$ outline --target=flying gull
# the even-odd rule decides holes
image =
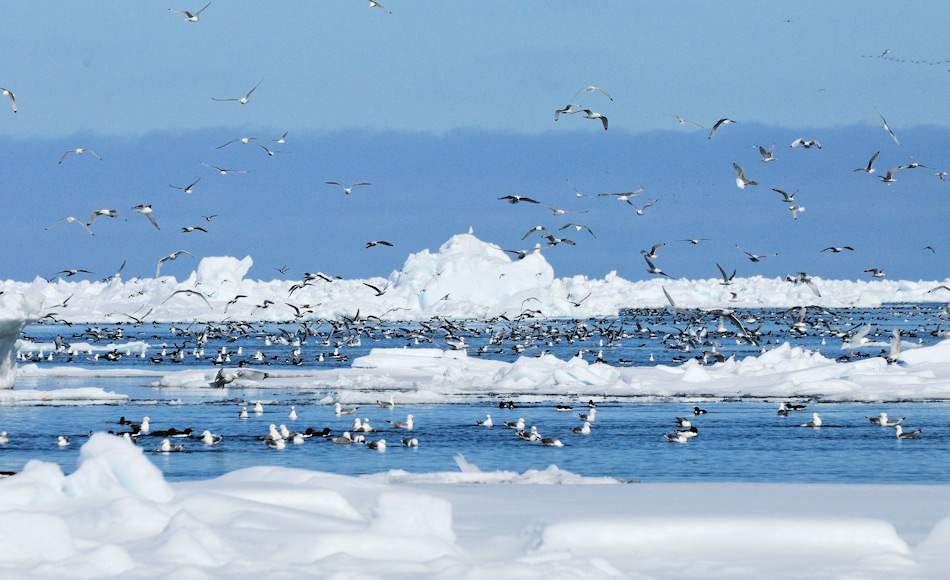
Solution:
[[[700,128],[705,128],[692,120],[685,119],[677,115],[673,114],[665,114],[666,116],[670,116],[675,118],[680,125],[685,125],[687,122]]]
[[[366,182],[362,182],[356,183],[352,185],[348,188],[344,186],[338,182],[325,182],[326,184],[339,186],[343,189],[345,194],[348,195],[350,194],[352,189],[358,186],[368,186],[373,184]]]
[[[868,162],[866,167],[857,168],[852,171],[857,172],[862,171],[870,174],[876,171],[872,166],[879,154],[880,150],[873,155]]]
[[[148,218],[151,223],[156,229],[160,229],[152,213],[153,211],[151,205],[146,205],[138,205],[131,208],[134,211],[143,215]]]
[[[90,153],[101,161],[102,159],[100,156],[90,149],[85,148],[69,149],[64,153],[59,162],[60,165],[70,153],[74,153],[78,155],[81,155],[85,153]]]
[[[184,14],[186,17],[186,21],[193,22],[197,22],[200,20],[199,16],[201,12],[205,10],[212,3],[210,2],[194,13],[185,10],[177,9],[170,9],[168,10]]]
[[[753,186],[759,184],[755,181],[751,180],[745,178],[743,169],[737,164],[733,163],[734,168],[738,174],[736,180],[736,184],[741,190],[747,186]]]
[[[876,111],[881,119],[883,123],[883,127],[890,135],[896,144],[900,147],[900,143],[893,131],[889,127],[887,123],[882,114],[878,111]]]
[[[596,91],[600,91],[605,95],[613,102],[613,98],[607,93],[607,91],[600,87],[594,86],[588,86],[579,90],[572,99],[573,101],[579,95],[583,92],[592,93]]]
[[[69,217],[62,218],[50,226],[45,228],[46,231],[54,227],[63,221],[74,222],[80,225],[85,228],[90,235],[95,235],[81,220],[71,216]]]
[[[14,93],[4,88],[0,88],[0,94],[7,96],[10,98],[14,114],[17,112],[17,107]]]
[[[169,184],[170,187],[181,190],[187,194],[191,194],[193,190],[192,189],[200,180],[202,178],[198,178],[198,179],[189,185],[185,187],[180,187]]]
[[[225,175],[229,173],[249,173],[249,170],[244,170],[226,169],[204,163],[205,162],[199,162],[205,166],[214,169],[220,173],[221,175]]]
[[[161,258],[158,262],[155,277],[158,278],[162,264],[167,261],[175,260],[183,254],[188,255],[194,258],[195,256],[188,252],[183,250],[179,250],[165,257]]]
[[[221,102],[228,101],[234,101],[238,102],[243,105],[247,103],[250,96],[260,85],[264,81],[263,76],[261,80],[251,90],[246,93],[246,95],[240,98],[212,98],[212,100]]]
[[[710,132],[708,139],[711,139],[719,127],[724,124],[735,123],[737,122],[727,118],[722,118],[715,123]]]

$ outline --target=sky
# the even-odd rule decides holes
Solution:
[[[262,8],[260,3],[214,0],[194,24],[169,8],[196,10],[207,2],[174,2],[96,3],[35,2],[8,5],[0,25],[6,52],[0,85],[16,94],[18,113],[0,100],[0,191],[6,201],[0,220],[1,277],[26,280],[68,269],[88,269],[92,280],[109,276],[125,261],[124,276],[153,276],[158,259],[182,248],[200,256],[252,256],[252,278],[294,278],[315,270],[350,277],[387,276],[412,252],[435,249],[452,235],[467,231],[506,248],[526,249],[543,240],[523,233],[540,224],[575,242],[543,250],[559,276],[617,274],[633,280],[650,277],[639,251],[665,241],[655,264],[674,277],[717,277],[716,263],[741,275],[783,276],[801,271],[827,278],[863,279],[867,268],[884,268],[888,278],[944,279],[950,269],[945,182],[934,174],[949,169],[950,122],[944,104],[950,81],[950,52],[942,41],[950,14],[920,2],[906,2],[898,12],[885,3],[760,3],[500,2],[456,3],[389,0],[390,15],[362,0],[290,1]],[[658,202],[642,214],[615,198],[577,198],[566,180],[586,195],[644,189],[632,203]],[[117,208],[123,218],[98,218],[91,236],[73,222],[44,229],[67,215],[83,219],[100,208]],[[609,117],[609,130],[580,114],[554,118],[553,112],[573,101]],[[506,204],[497,197],[523,194],[556,208],[588,212],[555,217],[539,206]],[[805,210],[795,221],[772,187],[792,192]],[[185,258],[163,266],[163,272],[183,279],[197,264]],[[933,168],[901,169],[891,185],[877,179],[890,168],[916,162]],[[216,148],[240,136],[276,139],[287,131],[286,144],[259,141]],[[738,163],[758,186],[737,189],[732,163]],[[151,203],[161,231],[129,208]],[[324,181],[372,182],[348,194]],[[822,150],[788,147],[797,137],[821,141]],[[764,164],[755,146],[774,144],[776,161]],[[87,147],[103,158],[70,155],[59,165],[64,150]],[[854,172],[879,150],[875,174]],[[777,256],[752,264],[738,248]],[[221,176],[199,162],[250,172]],[[245,105],[211,99],[240,97],[261,81]],[[598,237],[579,231],[555,229],[570,222],[589,226]],[[707,139],[711,126],[723,116],[735,120]],[[200,179],[192,195],[170,188]],[[574,94],[590,84],[604,88],[614,100],[599,92]],[[855,248],[837,255],[820,249],[844,244]],[[880,111],[902,144],[883,130]],[[365,248],[365,242],[382,239],[394,245]],[[203,226],[208,232],[181,233],[184,226]],[[704,126],[678,125],[673,114]],[[710,237],[697,246],[677,239]],[[281,152],[270,158],[259,145]]]

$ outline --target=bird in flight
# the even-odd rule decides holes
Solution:
[[[581,231],[582,229],[587,231],[590,235],[596,239],[596,236],[588,226],[578,224],[574,223],[569,223],[562,226],[557,230],[563,230],[569,227],[573,226],[577,232]]]
[[[69,217],[62,218],[50,226],[44,229],[48,230],[52,228],[60,223],[64,221],[77,223],[86,229],[86,230],[91,236],[95,234],[80,220],[71,216]]]
[[[78,155],[81,155],[85,153],[90,153],[101,161],[102,159],[100,156],[90,149],[82,148],[67,150],[60,159],[59,164],[63,164],[62,163],[70,153],[74,153]]]
[[[815,140],[809,140],[807,141],[802,138],[799,138],[791,143],[790,147],[794,148],[800,145],[807,149],[814,147],[821,149],[820,143]]]
[[[200,178],[186,187],[180,187],[169,184],[170,187],[181,190],[185,193],[187,194],[191,194],[193,186],[197,184],[200,180]]]
[[[170,9],[168,10],[184,14],[186,17],[186,21],[193,22],[197,22],[200,20],[199,16],[201,12],[205,10],[212,3],[210,2],[196,12],[194,13],[185,10],[175,9]]]
[[[694,125],[700,128],[705,128],[692,120],[685,119],[677,115],[673,114],[665,114],[666,116],[670,116],[675,118],[679,125],[684,125],[687,123]]]
[[[165,303],[177,294],[183,294],[194,295],[200,297],[213,311],[213,308],[205,295],[197,291],[189,289],[180,289],[175,291],[166,298],[162,303],[163,304]]]
[[[870,174],[876,171],[872,166],[874,162],[879,155],[880,151],[878,151],[871,157],[866,167],[863,167],[852,170],[855,172],[862,171]]]
[[[507,195],[496,199],[505,200],[512,204],[516,204],[520,202],[539,204],[539,202],[530,198],[522,196],[514,195]]]
[[[183,233],[190,233],[197,230],[208,234],[207,230],[201,227],[195,226],[189,226],[187,227],[183,227],[179,230]]]
[[[722,118],[715,123],[710,132],[708,139],[712,138],[714,134],[721,125],[732,123],[737,123],[730,119],[726,118]]]
[[[619,200],[632,204],[629,199],[629,198],[637,195],[645,189],[642,186],[640,189],[633,191],[629,192],[613,193],[600,193],[596,196],[603,197],[615,197]]]
[[[799,212],[805,212],[805,207],[798,204],[798,203],[794,203],[788,207],[792,215],[793,220],[797,220],[797,216]]]
[[[644,254],[644,258],[648,266],[648,273],[666,276],[672,278],[670,275],[664,272],[653,264],[653,262]]]
[[[580,211],[576,210],[566,210],[558,209],[542,204],[538,204],[551,211],[553,216],[558,217],[565,215],[567,213],[588,213],[587,210]]]
[[[371,241],[366,243],[365,248],[370,248],[378,245],[382,245],[391,247],[394,245],[384,240],[378,240],[376,241]]]
[[[249,137],[244,137],[240,138],[233,139],[224,144],[220,146],[216,147],[216,149],[220,149],[225,147],[231,144],[236,142],[240,142],[245,145],[252,141],[256,140],[263,141],[268,141],[268,139]]]
[[[556,122],[561,114],[573,114],[581,111],[580,105],[572,103],[563,108],[555,111],[555,120]]]
[[[369,2],[369,6],[372,7],[376,7],[384,11],[389,14],[391,14],[391,11],[385,7],[374,0],[368,0]]]
[[[600,119],[602,123],[605,130],[607,130],[608,126],[608,121],[607,117],[599,113],[590,111],[589,109],[584,109],[585,117],[583,118],[590,119]]]
[[[872,277],[878,278],[882,278],[885,277],[884,269],[870,268],[872,269],[867,269],[863,271],[871,273]]]
[[[86,223],[86,226],[91,226],[94,221],[100,216],[110,217],[111,218],[120,217],[118,211],[114,209],[102,209],[94,212]]]
[[[760,261],[760,259],[768,257],[772,257],[777,256],[777,254],[759,255],[748,252],[744,250],[736,244],[737,248],[748,256],[751,262],[756,262]]]
[[[362,182],[356,183],[352,185],[348,188],[337,182],[325,182],[326,184],[339,186],[343,189],[345,194],[348,195],[350,194],[352,189],[358,186],[369,186],[373,184],[366,182]]]
[[[205,166],[217,170],[221,175],[225,175],[229,173],[248,173],[248,170],[243,170],[225,169],[215,166],[207,164],[203,162],[199,162]]]
[[[634,204],[631,203],[635,210],[637,215],[642,216],[645,210],[650,207],[656,204],[658,200],[652,200],[646,204],[641,208],[639,208]]]
[[[741,190],[747,186],[753,186],[759,184],[755,181],[751,180],[745,178],[743,169],[737,164],[733,163],[734,168],[738,174],[736,180],[737,185]]]
[[[0,88],[0,94],[7,96],[10,98],[14,114],[17,112],[17,107],[15,99],[15,95],[10,91],[4,88]]]
[[[158,278],[162,264],[167,261],[175,260],[183,254],[189,255],[194,258],[195,256],[188,252],[183,250],[179,250],[165,257],[161,258],[158,262],[155,277]]]
[[[245,96],[240,98],[212,98],[212,100],[221,102],[228,101],[234,101],[238,102],[243,105],[247,103],[250,96],[260,85],[264,81],[263,77],[251,90],[247,92]]]
[[[58,274],[62,274],[64,273],[69,277],[73,276],[79,273],[93,273],[83,269],[73,269],[71,270],[64,270],[55,273]]]
[[[819,253],[830,250],[833,253],[840,253],[845,250],[854,251],[853,247],[847,246],[842,246],[840,247],[828,247],[820,251]]]
[[[571,100],[575,100],[578,95],[583,92],[592,93],[596,91],[600,91],[605,95],[613,102],[613,98],[608,94],[606,90],[600,87],[594,86],[589,86],[583,88],[579,90]]]
[[[781,200],[783,203],[794,202],[794,198],[796,194],[800,191],[798,190],[790,194],[780,189],[772,188],[772,191],[779,193],[783,196],[783,200]]]
[[[773,143],[771,147],[767,151],[761,146],[758,147],[758,149],[762,158],[761,161],[767,163],[775,160],[773,153],[774,148],[775,144]]]
[[[143,215],[148,218],[151,223],[156,229],[160,229],[152,213],[153,211],[151,205],[138,205],[131,208],[134,211]]]
[[[877,112],[883,123],[883,128],[887,131],[898,146],[900,146],[900,143],[893,131],[889,127],[886,121],[881,113],[878,110]]]

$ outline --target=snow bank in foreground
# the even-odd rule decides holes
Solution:
[[[208,257],[201,260],[196,272],[180,283],[172,277],[123,281],[117,277],[109,282],[65,281],[50,283],[39,277],[30,283],[9,281],[0,283],[0,290],[45,295],[48,304],[68,303],[55,311],[58,318],[72,322],[128,321],[128,315],[154,321],[210,320],[282,321],[294,319],[296,312],[286,302],[315,305],[307,319],[329,319],[356,315],[385,317],[391,320],[417,320],[440,316],[470,319],[483,319],[504,314],[512,318],[526,309],[540,311],[544,317],[583,317],[616,315],[624,307],[667,307],[664,286],[682,308],[761,307],[785,308],[805,304],[832,307],[856,306],[871,307],[887,302],[931,302],[948,300],[946,291],[927,292],[946,281],[905,281],[887,280],[851,281],[812,279],[821,292],[820,298],[806,285],[759,277],[736,279],[732,286],[722,286],[719,279],[689,280],[654,279],[632,282],[611,273],[601,280],[581,276],[558,278],[539,250],[514,260],[493,244],[482,241],[470,234],[453,235],[435,254],[427,250],[408,256],[401,270],[384,279],[338,280],[315,278],[299,288],[300,280],[246,280],[252,258]],[[199,291],[208,298],[211,308],[199,296],[173,292],[185,289]],[[227,307],[229,301],[240,295],[247,296]],[[379,288],[381,295],[366,286],[365,282]],[[275,304],[260,308],[268,300]]]
[[[169,484],[139,449],[121,439],[98,433],[81,449],[78,470],[66,477],[55,464],[31,461],[21,473],[0,482],[0,577],[41,579],[126,577],[149,578],[478,578],[676,578],[692,576],[738,580],[765,578],[939,578],[950,564],[950,501],[942,487],[690,484],[558,486],[521,481],[524,485],[393,484],[391,475],[358,478],[280,467],[253,467],[206,481]],[[547,484],[566,475],[553,467],[527,477]],[[464,480],[445,473],[443,482]]]
[[[840,362],[804,348],[785,343],[758,355],[705,366],[692,359],[679,366],[619,367],[589,362],[576,356],[563,361],[552,355],[521,357],[512,363],[467,356],[463,351],[442,351],[438,349],[372,349],[368,355],[354,360],[350,369],[318,370],[269,370],[266,381],[239,379],[229,387],[302,388],[331,395],[330,400],[348,404],[374,404],[383,392],[392,393],[398,403],[439,403],[471,400],[491,393],[503,397],[529,396],[540,399],[585,400],[590,397],[756,397],[765,398],[810,397],[833,401],[929,400],[950,398],[950,341],[903,352],[899,364],[889,364],[881,356]],[[164,387],[208,388],[217,369],[170,372],[153,385]],[[55,373],[56,369],[40,371],[34,368],[29,373]]]
[[[42,298],[34,295],[25,295],[17,292],[3,291],[0,295],[0,389],[12,389],[14,385],[16,376],[16,361],[15,357],[17,349],[16,343],[20,333],[25,326],[39,318],[42,304]]]

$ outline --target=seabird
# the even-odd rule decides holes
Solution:
[[[673,114],[665,114],[663,115],[674,117],[680,125],[684,125],[688,123],[692,124],[700,128],[705,128],[692,120],[685,119],[677,115]]]
[[[194,258],[194,255],[184,250],[180,250],[160,259],[157,264],[156,274],[155,277],[158,278],[162,264],[167,261],[175,260],[176,259],[183,254],[188,255]]]
[[[180,452],[184,450],[184,444],[175,445],[170,443],[169,439],[163,439],[158,447],[154,451],[158,453]]]
[[[562,216],[567,213],[588,213],[587,210],[580,211],[576,210],[566,210],[558,209],[542,204],[538,204],[551,211],[553,216],[558,217]]]
[[[711,139],[719,127],[724,124],[735,123],[737,122],[727,118],[722,118],[715,123],[710,132],[708,139]]]
[[[102,159],[100,156],[90,149],[85,148],[69,149],[64,153],[59,162],[60,165],[70,153],[74,153],[78,155],[81,155],[85,153],[90,153],[101,161]]]
[[[407,417],[406,421],[386,421],[394,427],[400,429],[413,430],[413,419],[414,415],[410,414]]]
[[[773,153],[774,148],[775,144],[773,143],[770,148],[766,150],[761,146],[758,147],[760,154],[762,157],[761,161],[767,163],[775,160]]]
[[[394,245],[384,240],[378,240],[376,241],[372,241],[368,242],[365,244],[365,248],[370,248],[378,245],[382,245],[391,247]]]
[[[698,245],[700,241],[708,241],[711,239],[705,238],[699,238],[695,239],[686,239],[676,240],[690,243],[694,245]]]
[[[368,441],[366,444],[367,448],[383,452],[386,450],[386,443],[385,439],[381,439],[377,441]]]
[[[476,426],[492,427],[493,423],[490,414],[487,414],[485,420],[481,420],[476,422]]]
[[[743,169],[737,164],[733,163],[734,168],[738,174],[736,180],[737,185],[741,190],[747,186],[751,186],[758,185],[757,181],[750,180],[745,178]]]
[[[54,273],[57,274],[66,274],[67,277],[71,277],[79,273],[88,273],[93,274],[89,271],[84,269],[73,269],[69,270],[65,270]]]
[[[2,431],[1,433],[0,431],[0,445],[6,444],[9,443],[9,439],[7,435],[8,435],[6,431]]]
[[[60,435],[57,440],[57,445],[61,447],[64,447],[69,445],[70,443],[69,438],[64,436]]]
[[[797,190],[791,194],[779,189],[773,188],[772,187],[772,191],[779,193],[784,197],[782,201],[786,203],[790,202],[794,202],[794,198],[796,194],[797,194],[799,190]]]
[[[193,186],[197,184],[200,180],[202,178],[198,178],[198,179],[186,187],[180,187],[169,184],[170,187],[181,190],[185,193],[187,194],[191,194]]]
[[[806,427],[814,427],[816,428],[821,427],[822,423],[818,413],[814,412],[812,417],[812,421],[799,426]]]
[[[588,86],[579,90],[572,99],[573,101],[582,92],[592,93],[596,91],[599,91],[606,95],[613,102],[613,98],[607,93],[607,91],[600,87],[594,86]]]
[[[885,277],[884,269],[871,268],[869,269],[864,270],[864,272],[869,272],[873,275],[871,276],[877,278],[881,278]]]
[[[113,209],[102,209],[94,212],[86,223],[85,226],[91,226],[96,220],[100,216],[111,217],[109,218],[121,217],[117,210]]]
[[[590,425],[590,421],[585,421],[582,426],[578,427],[571,428],[572,433],[587,435],[591,433]]]
[[[872,166],[874,162],[879,155],[880,151],[878,151],[871,157],[866,167],[857,168],[852,171],[854,172],[858,172],[860,171],[868,173],[874,173],[876,170]]]
[[[690,438],[683,433],[677,433],[671,434],[664,434],[664,437],[670,442],[682,443],[684,444],[688,442]]]
[[[202,227],[198,226],[186,226],[186,227],[179,228],[182,233],[190,233],[197,230],[208,234],[207,230]]]
[[[889,419],[886,412],[881,412],[878,417],[866,417],[871,423],[883,426],[895,426],[901,423],[906,418],[894,419]]]
[[[220,146],[216,147],[216,149],[220,149],[225,147],[231,144],[236,142],[240,142],[243,144],[249,144],[250,141],[258,140],[261,141],[268,141],[267,139],[250,137],[244,137],[240,138],[233,139]]]
[[[543,445],[543,446],[550,447],[563,447],[563,443],[559,439],[552,437],[544,437],[540,439]]]
[[[896,435],[898,439],[911,439],[915,438],[920,434],[921,430],[919,429],[912,431],[904,432],[901,425],[895,426]]]
[[[205,10],[212,3],[210,2],[194,13],[188,11],[177,9],[170,9],[168,10],[184,14],[186,17],[186,21],[193,22],[197,22],[200,20],[199,16],[201,12]]]
[[[852,247],[848,246],[843,246],[839,247],[828,247],[820,251],[819,253],[830,250],[833,253],[840,253],[845,250],[853,251],[854,249]]]
[[[597,412],[597,408],[590,408],[589,412],[585,414],[581,413],[577,414],[581,421],[590,422],[595,422],[595,417]]]
[[[222,442],[223,436],[219,434],[212,434],[209,430],[205,430],[201,435],[200,440],[206,445],[214,445]]]
[[[645,189],[642,187],[637,190],[633,191],[617,193],[600,193],[596,195],[599,197],[616,197],[619,201],[623,201],[632,204],[632,202],[630,202],[630,198],[637,195]]]
[[[894,133],[889,127],[887,123],[882,114],[878,111],[876,111],[881,119],[883,123],[883,127],[890,135],[896,144],[900,147],[900,143]]]
[[[244,406],[238,415],[239,419],[247,419],[248,417],[247,408],[248,407]]]
[[[515,195],[507,195],[496,199],[501,200],[505,200],[512,204],[516,204],[522,202],[530,203],[539,204],[539,202],[531,198]]]
[[[393,409],[395,405],[393,395],[390,395],[388,401],[381,401],[377,400],[377,404],[382,408]]]
[[[166,298],[162,303],[163,304],[172,298],[175,294],[183,294],[194,295],[200,297],[213,311],[213,308],[205,295],[197,291],[189,289],[180,289],[175,291]]]
[[[263,407],[260,401],[257,401],[252,411],[256,414],[261,414],[264,412]]]
[[[217,101],[236,101],[243,105],[247,103],[250,96],[263,81],[263,77],[251,90],[247,92],[245,96],[240,98],[212,98],[212,100]]]
[[[199,162],[205,166],[214,169],[220,173],[221,175],[225,175],[229,173],[249,173],[249,170],[244,170],[226,169],[215,166],[203,162]]]
[[[683,417],[675,417],[676,422],[677,422],[679,427],[687,428],[692,427],[692,425],[691,421],[687,418]]]
[[[505,426],[512,429],[519,430],[523,430],[525,427],[525,422],[523,418],[519,418],[518,420],[514,422],[508,421],[504,421]]]
[[[572,226],[573,226],[577,232],[581,231],[582,229],[587,231],[592,237],[596,239],[596,236],[588,226],[574,223],[569,223],[557,229],[560,231]]]
[[[791,143],[790,147],[794,148],[800,145],[807,149],[812,147],[816,147],[821,150],[821,144],[815,140],[809,140],[807,141],[802,138],[799,138]]]
[[[695,405],[693,411],[695,416],[696,415],[707,414],[707,411]]]
[[[131,208],[134,211],[143,215],[148,218],[151,223],[156,229],[160,229],[152,213],[153,211],[151,205],[138,205]]]
[[[589,109],[585,109],[581,110],[586,114],[584,118],[589,119],[599,119],[602,123],[605,130],[607,130],[608,126],[608,121],[607,117],[599,113],[590,111]]]
[[[69,217],[62,218],[50,226],[45,228],[46,231],[54,227],[63,221],[72,222],[76,223],[83,227],[91,235],[95,234],[87,227],[85,223],[78,219],[71,216]]]
[[[407,437],[402,439],[402,443],[404,447],[413,448],[418,448],[418,440],[415,438]]]
[[[778,255],[776,252],[775,254],[761,255],[753,254],[744,250],[736,244],[737,249],[738,249],[747,255],[752,262],[756,262],[760,261],[760,259],[768,257],[774,257]]]
[[[556,122],[561,114],[573,114],[581,111],[580,105],[572,103],[563,108],[555,111],[555,120]]]
[[[357,411],[359,407],[347,408],[343,408],[339,402],[334,404],[335,408],[335,413],[337,416],[344,415],[351,415]]]
[[[647,256],[643,256],[648,266],[648,273],[666,276],[672,278],[670,275],[664,272],[653,264],[653,263]]]
[[[633,206],[635,210],[637,215],[642,216],[645,210],[650,207],[656,204],[658,200],[653,200],[645,204],[641,209],[631,202],[627,202]]]
[[[391,11],[386,8],[375,0],[368,0],[369,2],[369,6],[372,7],[376,7],[384,11],[389,14],[391,14]]]
[[[720,285],[728,286],[733,284],[733,280],[736,274],[735,268],[732,275],[727,275],[726,271],[716,262],[717,267],[720,271],[724,282],[720,282]]]
[[[797,203],[793,203],[792,205],[788,207],[788,208],[791,213],[793,220],[797,220],[797,216],[799,212],[805,212],[805,207]]]
[[[362,182],[356,183],[352,185],[348,188],[344,186],[338,182],[325,182],[326,184],[339,186],[343,189],[345,194],[348,195],[350,194],[352,189],[358,186],[368,186],[373,184],[366,182]]]
[[[271,150],[266,147],[266,146],[258,144],[258,146],[262,148],[267,154],[268,156],[272,157],[279,153],[287,153],[286,151],[280,150]]]
[[[290,413],[288,414],[288,418],[292,420],[296,420],[298,417],[297,412],[296,414],[295,405],[294,407],[292,404]]]
[[[4,95],[9,97],[12,105],[13,111],[15,114],[17,111],[17,107],[15,99],[15,95],[10,91],[4,88],[0,88],[0,94]]]

